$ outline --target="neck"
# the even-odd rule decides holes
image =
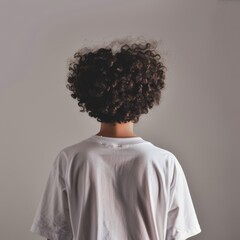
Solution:
[[[133,131],[133,124],[132,122],[128,122],[126,123],[115,123],[115,125],[111,123],[101,123],[101,126],[100,131],[95,135],[98,135],[108,137],[136,137],[135,133]]]

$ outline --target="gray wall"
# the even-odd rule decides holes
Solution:
[[[168,68],[166,86],[160,106],[155,106],[147,115],[143,115],[135,126],[135,133],[161,147],[172,151],[178,158],[184,168],[202,231],[203,232],[192,238],[198,240],[222,240],[239,238],[240,208],[239,165],[240,107],[239,83],[240,35],[239,27],[240,19],[240,1],[179,1],[147,1],[131,0],[112,1],[108,0],[98,1],[50,1],[13,0],[8,2],[1,0],[1,58],[0,107],[1,111],[0,126],[0,183],[1,193],[0,216],[0,239],[6,240],[21,239],[28,240],[43,239],[29,232],[32,220],[51,165],[58,151],[65,146],[75,143],[98,132],[100,124],[85,113],[80,113],[77,104],[70,96],[65,84],[67,70],[66,61],[81,45],[84,39],[92,39],[99,42],[131,34],[142,35],[151,38],[162,39],[161,49]]]

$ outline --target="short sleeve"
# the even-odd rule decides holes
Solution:
[[[53,164],[46,182],[45,187],[43,192],[35,214],[34,219],[31,226],[30,231],[48,239],[53,240],[73,240],[72,231],[68,203],[68,198],[65,185],[64,174],[64,158],[63,153],[59,152]]]
[[[172,153],[173,159],[173,169],[172,180],[170,188],[169,207],[167,223],[167,234],[166,240],[184,240],[201,232],[201,230],[192,200],[187,182],[184,172],[179,162],[176,157]]]

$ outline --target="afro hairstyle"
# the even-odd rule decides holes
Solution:
[[[138,39],[134,40],[127,39],[123,40],[116,40],[103,47],[103,43],[100,47],[90,48],[86,47],[81,49],[76,52],[68,65],[68,71],[66,87],[71,91],[71,97],[77,99],[80,112],[88,112],[89,116],[95,118],[98,122],[111,123],[115,125],[115,123],[123,123],[130,122],[137,123],[141,114],[146,114],[154,105],[159,105],[161,97],[161,92],[165,85],[165,72],[167,68],[164,66],[161,55],[156,49],[157,41],[153,40],[148,41],[144,40],[138,42]]]

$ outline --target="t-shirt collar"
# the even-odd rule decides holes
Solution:
[[[143,142],[145,142],[146,141],[142,138],[137,136],[138,137],[109,137],[98,135],[93,135],[88,139],[99,143],[106,144],[115,146],[119,146],[135,144]]]

